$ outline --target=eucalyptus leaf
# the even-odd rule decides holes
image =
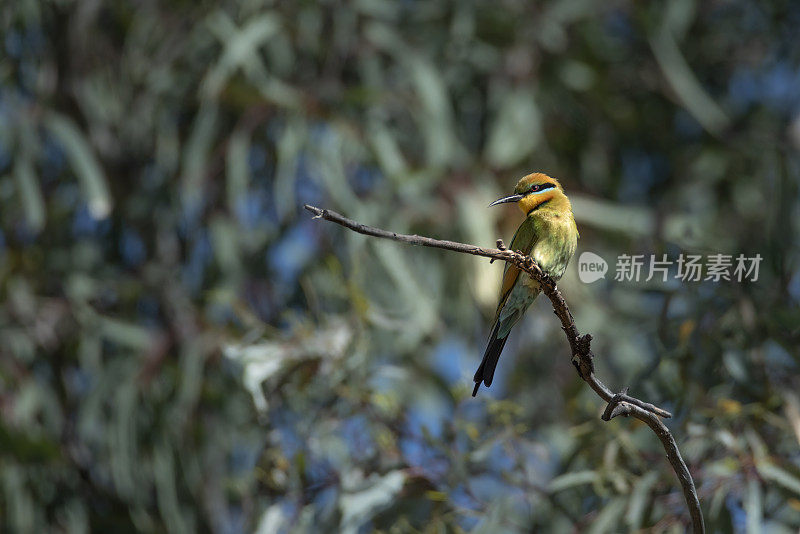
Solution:
[[[94,219],[103,219],[109,216],[113,205],[113,201],[101,165],[94,154],[88,141],[71,119],[54,111],[46,116],[45,123],[48,128],[57,141],[61,144],[72,166],[74,172],[80,183],[85,196],[89,212]]]

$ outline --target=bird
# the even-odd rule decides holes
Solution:
[[[562,277],[576,249],[579,234],[570,202],[558,180],[540,172],[535,172],[522,177],[515,186],[513,194],[492,202],[488,207],[515,202],[526,216],[514,235],[510,245],[511,249],[531,256],[545,273],[556,281]],[[475,397],[482,383],[489,387],[492,383],[498,360],[512,328],[517,323],[540,292],[540,284],[513,264],[506,262],[499,301],[491,331],[482,361],[474,376],[475,385],[471,396]]]

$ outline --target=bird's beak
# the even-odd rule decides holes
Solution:
[[[524,195],[518,194],[513,195],[498,199],[490,204],[489,207],[495,206],[504,203],[514,202],[518,201],[524,197]]]

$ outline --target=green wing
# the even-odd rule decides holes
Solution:
[[[491,385],[498,360],[512,327],[519,319],[538,293],[523,284],[519,283],[520,271],[514,264],[506,263],[501,291],[501,297],[487,347],[482,361],[474,376],[475,384],[472,395],[476,395],[481,383],[484,383],[487,387]],[[536,241],[536,234],[534,225],[530,218],[526,218],[513,237],[510,248],[524,253],[529,254]]]
[[[506,262],[500,296],[500,301],[496,312],[495,323],[499,320],[503,311],[513,293],[521,291],[528,291],[528,289],[523,287],[518,287],[519,276],[521,272],[517,266],[510,263]],[[524,254],[529,254],[537,240],[537,233],[535,223],[531,218],[526,218],[524,222],[520,225],[511,241],[510,250],[520,251]],[[507,326],[509,331],[513,323]]]

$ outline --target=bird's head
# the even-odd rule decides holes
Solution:
[[[528,215],[539,209],[544,209],[558,212],[565,211],[571,212],[571,205],[558,180],[542,173],[532,173],[520,179],[514,189],[514,194],[497,200],[489,206],[493,206],[504,203],[517,202],[521,210]]]

